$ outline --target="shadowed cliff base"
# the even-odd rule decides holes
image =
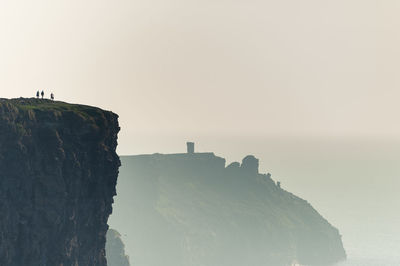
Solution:
[[[127,234],[125,244],[131,250],[136,264],[150,266],[192,266],[196,265],[219,266],[256,266],[263,265],[274,266],[289,265],[295,262],[305,265],[329,265],[346,258],[339,231],[327,221],[306,201],[281,188],[272,178],[270,174],[261,174],[258,170],[258,160],[253,156],[246,156],[241,163],[235,162],[226,166],[225,159],[210,153],[194,153],[190,144],[186,154],[158,154],[121,157],[122,163],[119,176],[118,191],[111,223]]]
[[[20,99],[0,99],[0,210],[1,214],[0,221],[1,230],[0,245],[0,265],[17,266],[26,265],[51,266],[74,265],[97,266],[106,266],[105,249],[106,232],[108,228],[107,221],[111,211],[120,161],[115,151],[117,144],[117,135],[119,131],[118,118],[116,114],[93,107],[39,99]]]

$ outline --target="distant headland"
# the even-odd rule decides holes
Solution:
[[[184,266],[198,265],[221,266],[266,265],[282,266],[297,263],[305,265],[329,265],[346,258],[339,231],[325,219],[306,201],[281,188],[280,183],[273,180],[270,174],[259,173],[259,160],[252,155],[246,156],[241,163],[236,162],[226,165],[226,160],[210,152],[196,152],[194,142],[187,142],[187,153],[165,154],[152,154],[121,157],[122,164],[119,177],[119,192],[115,205],[115,215],[121,214],[126,218],[132,216],[131,227],[119,228],[131,236],[131,247],[138,256],[132,259],[142,265],[151,265]],[[149,249],[164,251],[152,257],[142,255]],[[143,236],[149,236],[149,241],[145,240]]]

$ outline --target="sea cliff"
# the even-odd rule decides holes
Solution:
[[[246,156],[242,162],[236,162],[226,165],[225,159],[210,153],[183,153],[181,154],[153,154],[121,157],[122,164],[113,220],[118,228],[128,235],[127,248],[134,250],[134,260],[139,265],[155,266],[159,265],[172,266],[257,266],[262,265],[275,266],[290,265],[295,262],[304,265],[329,265],[346,258],[339,231],[325,219],[306,201],[285,190],[268,174],[259,173],[258,167],[259,161],[253,156]],[[118,223],[118,219],[129,222]]]
[[[93,107],[39,99],[20,99],[0,99],[0,258],[0,265],[15,266],[29,265],[46,266],[106,266],[105,249],[106,233],[108,229],[107,220],[112,211],[113,196],[117,193],[115,188],[120,160],[116,153],[117,135],[119,131],[118,118],[116,114]]]

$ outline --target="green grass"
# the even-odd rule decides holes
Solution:
[[[67,112],[72,112],[76,113],[80,115],[86,119],[91,119],[96,114],[100,114],[101,112],[99,108],[85,105],[74,104],[70,104],[65,102],[59,101],[52,101],[47,99],[25,98],[20,98],[16,99],[6,100],[6,101],[12,104],[16,107],[21,111],[44,111]]]

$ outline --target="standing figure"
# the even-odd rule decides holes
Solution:
[[[39,98],[39,91],[37,91],[36,96],[36,98]]]
[[[42,89],[41,94],[42,100],[44,97],[44,91]]]
[[[51,100],[54,101],[54,95],[55,94],[51,93]]]

